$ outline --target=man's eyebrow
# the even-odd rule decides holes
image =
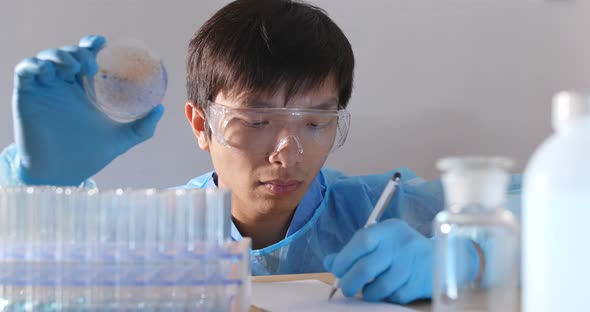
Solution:
[[[317,105],[312,105],[307,108],[311,109],[335,110],[338,108],[338,100],[334,98],[321,103]],[[263,100],[255,100],[251,101],[247,101],[243,103],[243,107],[248,108],[276,108],[276,106],[271,103],[268,102]]]
[[[338,101],[335,99],[331,99],[329,100],[324,102],[320,104],[309,107],[312,109],[334,110],[336,110],[338,107]]]
[[[243,103],[243,107],[248,108],[271,108],[275,107],[275,106],[268,102],[261,100],[255,100],[251,101],[246,101]]]

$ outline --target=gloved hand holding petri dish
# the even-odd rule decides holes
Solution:
[[[143,43],[135,39],[128,39],[123,41],[107,42],[103,48],[99,51],[96,59],[98,67],[98,73],[93,77],[84,77],[84,88],[91,102],[101,111],[114,120],[123,123],[132,122],[145,116],[156,106],[162,102],[167,88],[167,75],[165,67],[160,58]]]

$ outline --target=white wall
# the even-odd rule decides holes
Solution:
[[[440,157],[467,153],[507,155],[517,161],[516,171],[522,171],[531,152],[550,132],[550,97],[559,89],[590,90],[590,5],[584,1],[498,0],[378,0],[356,1],[316,0],[312,3],[325,9],[344,31],[353,45],[357,61],[355,86],[350,105],[352,124],[347,144],[328,160],[328,164],[351,174],[375,173],[403,165],[430,179],[439,175],[433,164]],[[208,154],[199,150],[184,116],[185,89],[184,85],[186,48],[189,39],[201,24],[227,1],[178,0],[174,1],[124,1],[116,0],[90,1],[68,0],[38,1],[4,1],[0,6],[0,120],[0,147],[12,142],[11,96],[13,68],[18,61],[43,49],[76,43],[84,34],[99,33],[111,38],[135,37],[144,41],[163,56],[169,72],[169,89],[164,103],[167,110],[154,138],[120,157],[96,176],[101,187],[128,186],[150,186],[163,187],[183,184],[192,177],[211,169]]]

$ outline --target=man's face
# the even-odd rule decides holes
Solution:
[[[301,144],[304,140],[292,129],[273,129],[272,140],[267,137],[272,148],[251,152],[229,147],[220,143],[214,137],[210,137],[206,147],[210,152],[213,164],[218,176],[218,185],[232,190],[233,200],[234,213],[247,214],[268,215],[290,213],[302,199],[311,183],[325,162],[329,152],[329,147],[324,150],[318,149],[311,150],[309,145]],[[285,90],[280,90],[273,95],[256,97],[254,105],[272,108],[293,108],[314,109],[318,108],[336,110],[338,106],[338,91],[332,79],[328,79],[314,90],[310,90],[292,97],[285,103]],[[232,98],[221,92],[214,98],[213,102],[232,108],[242,108],[249,107],[254,103],[245,103],[239,98]]]

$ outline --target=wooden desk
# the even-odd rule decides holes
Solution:
[[[329,273],[312,273],[310,274],[296,274],[278,275],[256,276],[252,276],[252,282],[279,282],[299,280],[318,280],[324,282],[328,284],[332,284],[334,280],[334,276]]]
[[[258,276],[252,276],[252,283],[280,282],[299,280],[308,280],[312,279],[321,281],[331,285],[334,280],[334,276],[329,273],[314,273],[310,274],[296,274],[280,275]],[[421,300],[408,305],[407,307],[416,311],[430,311],[430,300]],[[249,312],[262,312],[266,310],[253,306],[252,306]]]

